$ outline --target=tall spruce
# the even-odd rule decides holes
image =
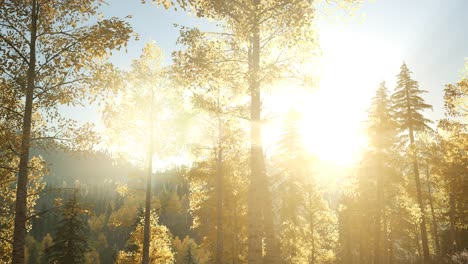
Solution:
[[[388,161],[392,158],[389,157],[395,142],[395,123],[392,116],[391,107],[391,102],[388,90],[385,85],[382,81],[373,98],[371,107],[369,111],[368,131],[370,144],[369,154],[371,158],[372,166],[371,170],[375,176],[376,186],[375,200],[376,198],[375,218],[374,249],[374,264],[385,263],[387,258],[386,253],[388,247],[385,245],[387,240],[387,232],[385,232],[385,208],[386,206],[384,185],[387,172]]]
[[[277,144],[278,154],[274,159],[274,166],[278,171],[274,178],[275,179],[273,191],[276,200],[279,204],[279,217],[281,225],[278,227],[282,254],[281,263],[307,263],[314,264],[331,262],[335,255],[333,251],[336,241],[336,235],[332,227],[335,223],[335,218],[326,201],[316,178],[316,164],[313,159],[304,148],[302,137],[300,133],[300,125],[302,120],[300,114],[291,110],[287,115],[282,133]]]
[[[430,263],[430,257],[426,224],[426,219],[420,179],[419,166],[415,141],[415,133],[429,128],[427,124],[431,122],[423,116],[422,111],[429,109],[433,109],[431,105],[425,103],[423,98],[420,96],[427,91],[420,90],[418,82],[411,78],[411,72],[404,62],[400,68],[400,72],[397,77],[397,85],[392,96],[392,105],[395,116],[400,132],[407,132],[409,141],[409,153],[411,161],[413,165],[413,170],[415,182],[417,201],[419,205],[421,215],[420,226],[422,249],[424,263]]]
[[[78,201],[76,192],[76,190],[64,206],[62,214],[62,220],[60,221],[56,231],[56,237],[50,247],[46,249],[46,255],[47,253],[49,263],[63,263],[72,264],[85,263],[85,253],[90,250],[86,233],[89,229],[88,222],[84,219],[84,215],[86,212],[80,205]]]

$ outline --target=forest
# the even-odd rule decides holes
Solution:
[[[0,0],[0,263],[26,264],[61,263],[171,264],[468,264],[468,38],[466,34],[436,35],[453,29],[467,30],[462,18],[467,16],[468,6],[464,0],[436,1],[400,1],[376,0],[374,9],[364,0]],[[433,15],[447,18],[442,29],[427,23],[420,28],[432,28],[432,39],[420,39],[417,48],[432,45],[439,51],[412,57],[397,56],[389,50],[393,36],[404,28],[416,35],[418,16],[435,6]],[[364,9],[372,17],[380,17],[385,28],[364,20],[359,24],[344,22],[335,33],[326,18],[350,19]],[[387,37],[375,50],[354,43],[370,42],[357,28],[374,26],[364,34]],[[403,24],[404,15],[414,16],[414,25]],[[330,34],[349,34],[347,39],[330,38]],[[416,41],[409,33],[397,41]],[[431,58],[443,59],[440,65],[428,63]],[[331,46],[344,52],[334,54]]]

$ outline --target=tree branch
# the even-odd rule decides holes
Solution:
[[[0,38],[4,40],[18,55],[22,58],[27,65],[31,65],[30,64],[28,60],[25,55],[21,53],[21,51],[17,49],[15,45],[1,34],[0,33]]]

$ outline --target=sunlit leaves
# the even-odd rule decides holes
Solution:
[[[132,31],[128,22],[118,18],[102,19],[93,23],[90,18],[95,15],[102,1],[85,0],[81,1],[39,1],[38,26],[36,36],[36,64],[34,98],[34,112],[39,113],[43,122],[34,121],[36,129],[36,138],[42,138],[46,137],[52,141],[56,132],[50,131],[61,118],[57,106],[62,105],[77,106],[83,100],[93,101],[97,95],[104,91],[112,90],[119,79],[115,78],[114,69],[101,58],[107,57],[110,51],[124,47],[130,38]],[[14,1],[6,1],[0,8],[0,29],[9,33],[0,37],[0,55],[5,63],[0,68],[1,78],[3,83],[2,90],[14,92],[20,97],[25,93],[25,76],[29,63],[30,42],[31,34],[30,24],[32,19],[28,2]],[[67,126],[60,125],[60,130],[68,130]],[[72,127],[68,133],[74,134]]]
[[[13,237],[14,211],[14,205],[16,198],[16,170],[18,165],[19,159],[16,157],[9,161],[5,160],[0,157],[0,201],[2,201],[0,205],[0,262],[4,262],[7,263],[11,261],[11,254]],[[28,193],[30,194],[27,199],[28,216],[31,217],[36,213],[34,207],[38,198],[45,186],[43,179],[43,177],[47,170],[43,159],[39,157],[33,157],[30,162],[30,171],[28,187]],[[31,228],[31,224],[29,220],[26,227],[29,231]]]
[[[165,226],[158,224],[158,216],[154,210],[151,214],[151,237],[149,254],[150,256],[150,264],[170,264],[174,263],[174,254],[171,248],[172,243],[170,231]],[[136,228],[132,233],[127,243],[127,249],[123,251],[119,251],[117,256],[116,263],[119,264],[130,264],[137,263],[141,261],[143,235],[143,225],[144,221],[142,217],[138,222]]]
[[[446,112],[448,116],[455,117],[461,117],[465,119],[465,122],[468,122],[468,79],[465,78],[455,84],[446,84],[444,91],[444,100]]]
[[[177,128],[184,123],[182,116],[183,101],[178,100],[178,92],[175,88],[166,69],[161,66],[163,55],[161,49],[153,43],[147,43],[144,48],[139,58],[133,61],[131,69],[119,77],[125,79],[118,88],[116,96],[107,100],[103,113],[103,120],[107,128],[106,138],[117,153],[123,153],[132,161],[143,161],[150,143],[153,144],[153,152],[161,161],[172,156],[176,151],[173,145],[180,142],[176,140],[182,132]]]

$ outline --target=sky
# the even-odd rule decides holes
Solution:
[[[468,39],[466,35],[468,28],[468,1],[464,0],[366,0],[356,11],[344,13],[328,5],[325,10],[322,5],[317,14],[316,28],[318,30],[322,55],[317,59],[321,66],[317,89],[306,92],[277,91],[283,108],[294,107],[300,104],[308,114],[304,122],[304,133],[313,134],[308,143],[313,149],[329,150],[327,155],[332,156],[342,153],[344,159],[350,159],[365,143],[363,128],[371,98],[381,82],[385,81],[388,89],[392,91],[395,86],[395,77],[398,73],[400,65],[405,62],[413,73],[413,78],[419,82],[421,88],[429,92],[423,95],[427,102],[434,106],[434,110],[426,113],[430,119],[437,120],[443,117],[443,89],[445,84],[457,82],[461,78],[465,58],[468,58]],[[166,63],[170,63],[170,52],[182,48],[175,45],[180,31],[173,24],[199,27],[212,30],[217,22],[198,19],[186,12],[169,10],[149,4],[142,5],[139,0],[110,0],[101,10],[105,17],[131,15],[130,23],[139,35],[141,40],[129,43],[127,51],[116,52],[111,61],[123,68],[129,68],[132,59],[137,58],[146,41],[154,41],[162,48],[166,55]],[[78,110],[74,109],[64,109],[68,114],[82,121],[91,121],[99,124],[99,113],[95,107]],[[281,105],[274,100],[270,99],[270,105]],[[320,140],[325,137],[335,140]]]

